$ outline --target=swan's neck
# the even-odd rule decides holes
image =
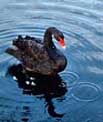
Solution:
[[[53,42],[52,39],[52,35],[54,32],[54,28],[48,28],[45,33],[44,36],[44,44],[46,48],[51,48],[55,47]]]

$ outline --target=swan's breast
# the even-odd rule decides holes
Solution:
[[[65,56],[64,57],[63,53],[57,50],[55,54],[55,58],[56,64],[58,68],[60,71],[64,70],[67,64],[67,60]]]

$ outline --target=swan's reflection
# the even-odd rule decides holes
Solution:
[[[21,87],[23,90],[23,94],[41,95],[45,100],[47,104],[46,106],[49,114],[53,117],[61,117],[64,115],[56,112],[55,113],[55,108],[52,101],[53,98],[58,98],[56,97],[62,98],[65,94],[67,91],[66,83],[62,81],[61,77],[58,75],[52,77],[48,76],[39,75],[37,74],[33,74],[29,72],[26,72],[22,67],[22,65],[18,64],[20,65],[14,65],[10,67],[9,68],[8,73],[12,75],[16,80],[20,89]]]

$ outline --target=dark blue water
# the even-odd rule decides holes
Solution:
[[[101,0],[44,0],[46,1],[40,0],[4,0],[0,2],[0,65],[0,122],[102,122],[103,120],[103,1]],[[37,37],[42,38],[45,31],[49,26],[54,26],[61,30],[64,34],[67,47],[66,51],[62,50],[66,56],[68,60],[68,64],[65,70],[54,78],[44,78],[36,77],[35,79],[31,78],[27,79],[25,75],[21,73],[20,66],[18,60],[11,56],[5,53],[5,49],[12,45],[12,40],[20,34],[24,36],[29,35]]]

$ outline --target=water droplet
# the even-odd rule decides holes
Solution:
[[[30,77],[30,80],[35,80],[35,78],[34,77]]]
[[[33,82],[31,82],[32,87],[33,86],[35,86],[37,85]]]
[[[31,83],[28,81],[24,82],[28,85]]]
[[[12,77],[14,78],[12,79],[17,80],[17,77],[15,76]]]

